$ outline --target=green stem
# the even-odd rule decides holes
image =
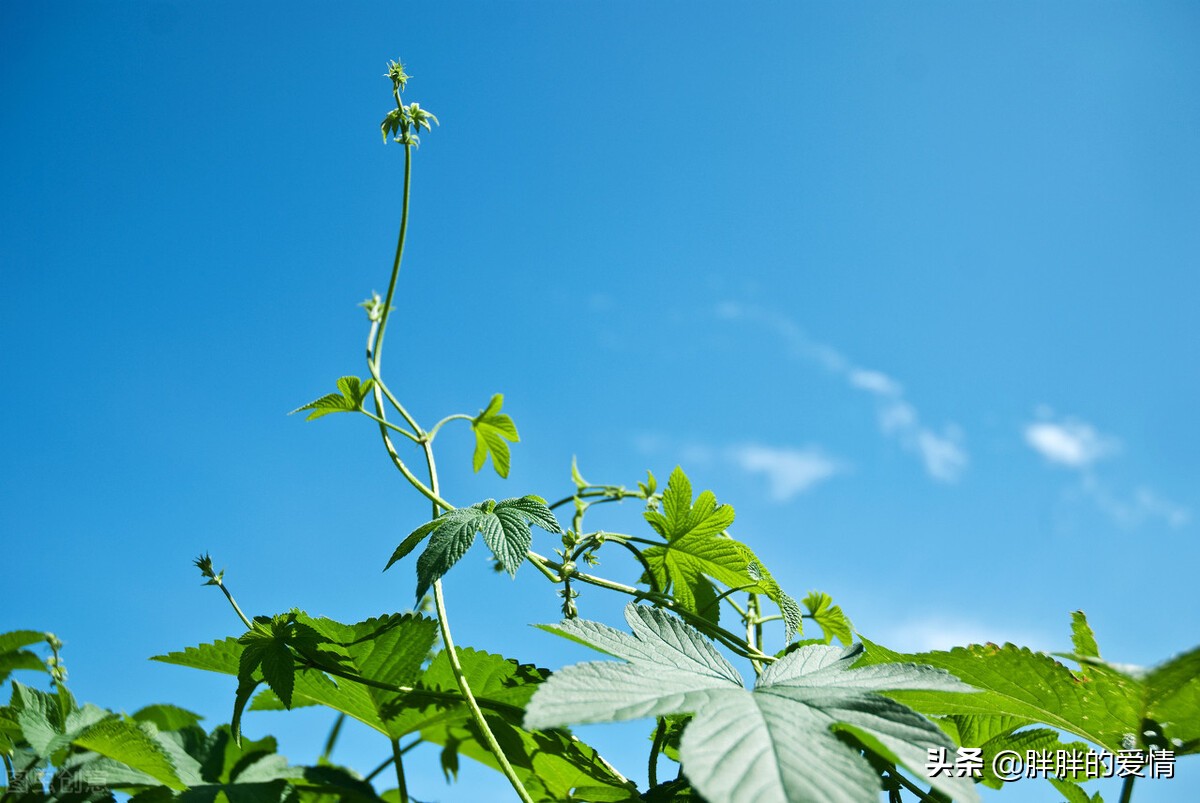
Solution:
[[[445,609],[442,586],[440,578],[433,583],[434,598],[445,651],[457,684],[477,726],[489,750],[496,758],[501,770],[524,803],[535,803],[524,787],[497,741],[471,691],[455,650]]]
[[[228,590],[221,580],[217,580],[216,584],[224,594],[238,616],[248,630],[253,628],[253,624],[243,612],[229,590]]]
[[[345,713],[340,713],[335,721],[327,738],[320,760],[323,762],[328,761],[331,755],[338,738],[346,717]]]
[[[462,420],[473,421],[474,417],[464,414],[455,414],[446,417],[436,423],[425,435],[425,439],[432,442],[440,428],[445,424],[454,420]]]
[[[658,583],[648,562],[641,551],[628,542],[623,538],[612,538],[609,542],[617,544],[629,550],[643,567],[645,575],[651,588],[652,593],[661,593]],[[571,561],[577,561],[587,548],[589,538],[585,538],[583,543],[578,546],[571,556]],[[646,543],[655,543],[642,541]]]
[[[667,723],[665,717],[659,717],[657,721],[657,725],[652,744],[648,766],[648,786],[651,790],[658,785],[657,774],[657,767],[658,759],[666,733],[667,727]]]
[[[372,343],[373,345],[378,329],[378,322],[369,330],[367,345],[367,358],[368,368],[375,384],[398,412],[412,425],[414,430],[420,431],[414,420],[408,413],[406,409],[396,398],[380,377],[379,369],[373,360]]]
[[[457,685],[489,750],[497,760],[501,770],[524,803],[534,803],[497,741],[484,716],[473,694],[456,652],[446,611],[441,578],[437,578],[432,585],[437,616],[445,652]],[[430,483],[435,496],[438,488],[438,479],[432,444],[426,439],[422,444],[430,477]],[[433,501],[433,513],[435,518],[440,515],[439,502]]]
[[[411,432],[388,421],[384,418],[375,415],[363,408],[360,412],[383,426],[388,428],[401,434],[415,442],[420,442],[420,438]]]
[[[924,790],[914,784],[897,771],[893,765],[891,775],[897,782],[915,795],[925,803],[938,803],[937,799],[933,797]]]
[[[398,791],[400,803],[408,803],[409,799],[408,795],[399,739],[393,738],[391,741],[393,756],[393,762],[398,785]]]
[[[576,498],[599,498],[596,503],[621,501],[627,498],[644,498],[640,491],[631,491],[626,489],[609,486],[604,486],[586,490],[582,490],[548,505],[551,510],[555,509],[571,502]]]
[[[1131,774],[1126,777],[1123,783],[1119,800],[1119,803],[1131,803],[1134,781],[1136,776]]]
[[[379,323],[371,349],[374,359],[376,369],[378,369],[381,361],[383,343],[388,319],[390,315],[406,240],[410,203],[412,155],[412,146],[406,144],[403,181],[401,219],[396,249],[388,287],[380,315]],[[413,421],[409,421],[415,430],[419,429]],[[410,417],[405,414],[406,421]]]
[[[734,634],[697,616],[693,613],[680,607],[674,599],[657,593],[644,591],[637,588],[584,573],[576,572],[571,577],[582,582],[626,594],[640,600],[646,600],[675,612],[699,630],[719,640],[735,652],[748,659],[772,662],[778,660],[774,656],[765,654],[747,644]],[[532,551],[527,551],[527,557],[530,561],[560,572],[558,583],[561,581],[561,564]]]
[[[389,756],[369,774],[363,779],[367,782],[370,782],[377,776],[391,765],[395,760],[395,756]],[[407,745],[401,748],[400,753],[402,755],[410,751],[423,741],[419,736]]]

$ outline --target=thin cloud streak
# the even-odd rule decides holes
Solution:
[[[728,454],[732,461],[746,472],[765,474],[769,486],[771,498],[778,502],[786,502],[821,482],[847,470],[844,464],[827,456],[817,448],[797,449],[768,447],[755,444],[743,444],[729,449]]]
[[[1120,444],[1117,439],[1099,432],[1094,426],[1076,418],[1069,417],[1057,418],[1049,407],[1042,405],[1037,411],[1037,420],[1024,425],[1023,434],[1027,445],[1050,463],[1076,472],[1079,478],[1078,491],[1114,522],[1125,527],[1135,527],[1151,519],[1161,520],[1172,528],[1182,527],[1192,519],[1190,510],[1163,497],[1148,487],[1139,487],[1129,499],[1116,495],[1096,475],[1094,467],[1098,462],[1120,453]]]
[[[948,425],[937,431],[923,424],[915,407],[904,398],[903,386],[885,373],[856,365],[834,348],[811,339],[790,319],[767,310],[726,301],[716,308],[717,317],[727,320],[746,320],[769,328],[783,340],[794,358],[818,364],[829,373],[839,376],[853,389],[866,393],[875,399],[877,424],[884,435],[895,440],[902,448],[918,457],[929,475],[938,481],[950,483],[957,481],[967,469],[969,458],[963,444],[963,434],[957,426]]]

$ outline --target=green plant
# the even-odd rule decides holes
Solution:
[[[335,391],[297,409],[312,420],[338,412],[372,419],[390,460],[409,485],[430,502],[430,517],[399,542],[386,567],[414,563],[417,601],[431,594],[432,613],[393,613],[346,624],[295,609],[271,616],[246,617],[207,553],[195,562],[206,582],[221,589],[244,627],[240,634],[155,658],[160,661],[236,677],[231,723],[206,733],[189,711],[160,705],[127,716],[76,703],[66,686],[56,638],[25,630],[0,636],[0,671],[48,671],[50,692],[14,683],[12,701],[0,711],[0,745],[7,773],[7,795],[105,800],[122,791],[140,800],[379,799],[369,782],[390,768],[396,784],[382,799],[409,801],[404,755],[420,741],[440,745],[442,767],[449,777],[463,754],[497,768],[520,800],[855,801],[909,795],[922,800],[976,800],[976,782],[999,788],[1005,780],[992,763],[965,764],[977,757],[1034,751],[1087,754],[1089,744],[1062,741],[1060,730],[1126,759],[1128,767],[1200,751],[1200,649],[1140,675],[1104,662],[1084,616],[1074,615],[1072,670],[1052,657],[1010,646],[987,645],[909,656],[860,639],[840,607],[820,591],[795,601],[748,546],[730,535],[735,512],[706,489],[696,495],[685,472],[677,466],[662,489],[652,472],[634,487],[589,482],[572,463],[570,492],[553,502],[533,494],[454,506],[441,490],[433,445],[443,427],[462,420],[475,434],[472,468],[478,472],[489,459],[498,476],[507,478],[518,431],[497,393],[478,414],[452,414],[424,429],[384,380],[383,355],[408,229],[412,167],[422,127],[429,132],[436,117],[401,97],[409,78],[398,61],[388,64],[394,103],[381,131],[404,148],[401,224],[386,294],[363,301],[368,320],[366,378],[342,376]],[[455,644],[442,581],[480,535],[500,569],[515,577],[523,567],[557,589],[565,619],[542,629],[618,658],[551,671]],[[241,721],[246,710],[279,710],[314,704],[338,712],[324,754],[313,766],[294,767],[275,754],[273,742],[242,740]],[[634,718],[653,719],[647,762],[649,788],[642,792],[565,726]],[[327,762],[346,716],[361,721],[388,742],[387,756],[366,778]],[[585,584],[627,597],[628,632],[578,618],[578,587]],[[647,528],[641,535],[591,530],[584,523],[593,506],[626,501],[641,505]],[[602,553],[636,561],[643,573],[633,586],[593,573]],[[1069,801],[1092,800],[1079,784],[1091,773],[1073,763],[1050,780]],[[554,539],[553,558],[533,549],[535,530]],[[757,679],[751,691],[727,656],[742,660]],[[680,765],[675,779],[659,782],[661,759]],[[46,662],[26,648],[46,640],[54,655]],[[780,629],[779,650],[767,648],[766,627]],[[1129,800],[1135,775],[1128,775],[1121,798]],[[950,754],[965,761],[945,773]]]

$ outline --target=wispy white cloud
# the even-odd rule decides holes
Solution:
[[[684,466],[709,468],[719,464],[732,465],[741,471],[765,477],[768,497],[777,502],[786,502],[835,476],[852,470],[849,463],[831,455],[816,446],[807,446],[802,448],[769,446],[753,443],[740,443],[722,448],[696,441],[674,442],[660,435],[644,434],[635,438],[635,447],[643,454],[649,456],[671,451]]]
[[[1023,431],[1026,443],[1050,462],[1078,469],[1087,468],[1099,460],[1119,451],[1119,443],[1114,439],[1100,434],[1094,427],[1075,419],[1065,419],[1060,421],[1044,420],[1028,424]]]
[[[811,339],[792,321],[783,315],[759,308],[727,302],[716,307],[717,317],[727,320],[745,320],[770,328],[786,345],[793,358],[815,363],[830,373],[839,376],[852,388],[868,394],[875,399],[877,424],[884,435],[896,440],[902,448],[918,457],[930,477],[943,482],[955,482],[968,468],[969,460],[961,430],[953,425],[946,425],[937,431],[923,424],[915,407],[905,399],[903,385],[885,373],[856,365],[836,349]]]
[[[1023,432],[1027,445],[1049,462],[1075,471],[1079,476],[1078,492],[1090,499],[1098,509],[1119,525],[1133,527],[1149,520],[1160,520],[1175,529],[1190,522],[1191,514],[1188,509],[1167,499],[1148,487],[1140,487],[1129,497],[1114,493],[1095,473],[1094,466],[1100,461],[1118,454],[1121,447],[1117,439],[1099,432],[1094,426],[1076,418],[1057,418],[1049,407],[1043,406],[1037,410],[1037,420],[1024,425]]]
[[[826,455],[817,448],[798,449],[769,447],[753,444],[744,444],[729,448],[728,454],[739,467],[748,472],[764,474],[767,479],[771,497],[776,501],[785,502],[825,480],[846,470],[846,465]]]

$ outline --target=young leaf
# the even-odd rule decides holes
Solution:
[[[239,660],[238,677],[241,684],[248,684],[253,680],[255,671],[261,668],[262,678],[289,708],[294,685],[295,665],[292,650],[314,651],[321,637],[311,628],[298,622],[296,613],[277,615],[269,619],[262,617],[256,618],[253,628],[237,640],[244,647]]]
[[[468,507],[452,510],[423,525],[408,536],[394,552],[385,570],[414,549],[428,535],[429,544],[418,559],[416,568],[418,580],[416,596],[419,600],[435,580],[446,574],[471,546],[477,533],[481,534],[503,569],[514,577],[532,542],[531,523],[555,535],[561,531],[559,524],[541,497],[529,495],[500,501],[487,500]]]
[[[732,588],[743,587],[748,591],[765,594],[779,606],[785,621],[787,642],[802,628],[800,607],[778,585],[748,546],[722,534],[735,520],[732,506],[717,503],[712,491],[704,491],[693,501],[690,481],[680,467],[676,467],[662,496],[662,512],[648,509],[643,516],[655,531],[667,541],[666,545],[649,547],[643,553],[659,588],[672,591],[676,601],[687,610],[717,623],[720,615],[713,579]]]
[[[471,420],[471,425],[475,435],[476,443],[473,458],[473,468],[477,473],[484,464],[488,455],[492,458],[493,466],[500,477],[507,478],[510,468],[510,451],[506,441],[517,442],[519,437],[515,424],[509,416],[500,412],[503,401],[503,394],[494,394],[487,407]]]
[[[596,623],[567,620],[549,629],[623,659],[628,663],[589,662],[559,670],[540,686],[526,710],[527,729],[685,713],[695,714],[683,733],[680,751],[684,772],[698,792],[712,803],[783,803],[800,800],[820,800],[838,803],[878,799],[879,781],[867,760],[836,737],[834,730],[846,730],[887,761],[899,763],[942,793],[970,802],[978,799],[969,779],[926,776],[925,764],[929,748],[953,746],[944,732],[915,712],[878,693],[891,689],[918,689],[964,692],[972,689],[943,671],[921,666],[852,667],[862,653],[862,645],[844,649],[823,645],[805,645],[765,668],[753,692],[744,688],[739,674],[699,632],[663,611],[631,604],[625,609],[632,636]]]
[[[847,646],[853,641],[853,631],[851,623],[840,607],[832,604],[832,598],[827,594],[821,592],[813,591],[803,599],[803,603],[808,610],[813,619],[823,630],[825,643],[830,643],[832,639],[836,638]]]
[[[373,385],[373,379],[369,379],[364,382],[353,376],[343,376],[336,381],[340,393],[331,393],[289,412],[288,415],[307,410],[313,411],[305,418],[310,421],[331,413],[361,411],[365,400]]]

